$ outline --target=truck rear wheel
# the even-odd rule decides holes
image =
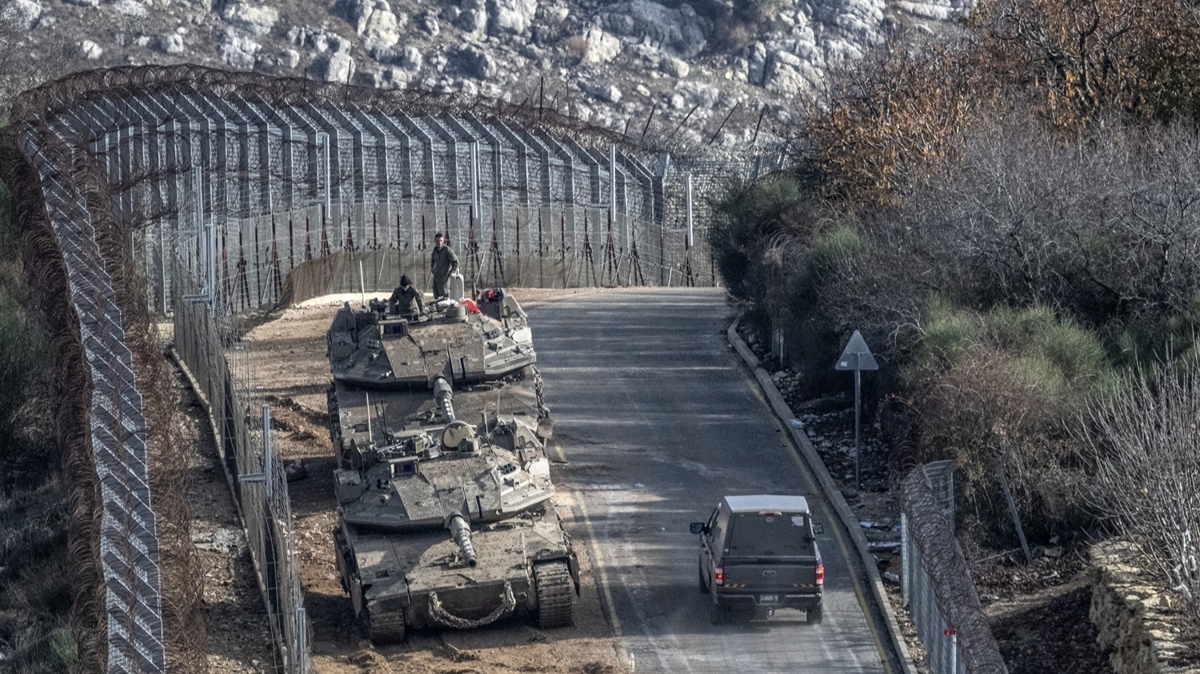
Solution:
[[[534,579],[538,604],[538,626],[544,629],[573,626],[574,622],[575,596],[573,581],[566,561],[556,560],[534,565]]]
[[[806,617],[807,622],[811,624],[821,624],[823,620],[823,604],[818,604],[808,610]]]
[[[728,609],[724,606],[715,597],[710,606],[710,618],[711,624],[716,625],[724,624],[728,618]]]

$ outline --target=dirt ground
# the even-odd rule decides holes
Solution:
[[[612,632],[601,608],[593,578],[590,555],[579,524],[572,517],[573,494],[569,471],[561,464],[551,465],[558,494],[554,502],[576,544],[580,559],[582,587],[574,627],[543,631],[520,617],[471,631],[429,630],[414,631],[404,645],[376,648],[363,638],[352,613],[351,601],[339,585],[331,536],[335,521],[332,471],[335,464],[328,433],[325,394],[329,378],[324,334],[341,298],[326,299],[291,309],[251,330],[247,338],[264,401],[272,407],[273,445],[286,461],[302,458],[310,476],[290,484],[300,576],[313,633],[313,671],[339,674],[359,672],[469,674],[497,674],[511,672],[563,672],[597,674],[630,671],[618,658]],[[261,599],[254,581],[243,537],[238,529],[226,555],[206,555],[206,612],[212,671],[235,672],[271,671],[273,661],[265,628]],[[197,541],[202,545],[216,537],[218,546],[229,537],[214,532],[235,527],[236,515],[202,412],[184,401],[191,433],[206,454],[197,458],[189,494],[197,521]],[[569,295],[576,291],[521,293],[525,306],[546,297]]]

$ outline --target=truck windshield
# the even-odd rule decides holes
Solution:
[[[732,516],[728,549],[731,554],[746,555],[787,556],[809,554],[808,528],[805,515],[793,513],[774,514],[743,513]]]

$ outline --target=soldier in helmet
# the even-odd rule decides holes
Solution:
[[[447,282],[451,274],[458,270],[458,259],[453,250],[446,245],[444,233],[438,232],[434,238],[435,245],[431,254],[431,267],[433,278],[433,295],[435,300],[447,297]]]
[[[407,275],[401,275],[400,284],[394,291],[389,299],[389,303],[392,313],[397,313],[408,318],[416,317],[424,310],[421,293],[414,289]]]

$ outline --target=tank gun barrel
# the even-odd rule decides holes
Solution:
[[[453,404],[453,393],[451,385],[447,382],[445,378],[439,376],[435,379],[433,384],[435,399],[446,423],[456,420]]]
[[[469,567],[474,568],[477,564],[476,555],[471,540],[470,524],[460,515],[454,515],[450,521],[450,527],[451,537],[459,547],[461,555]]]

